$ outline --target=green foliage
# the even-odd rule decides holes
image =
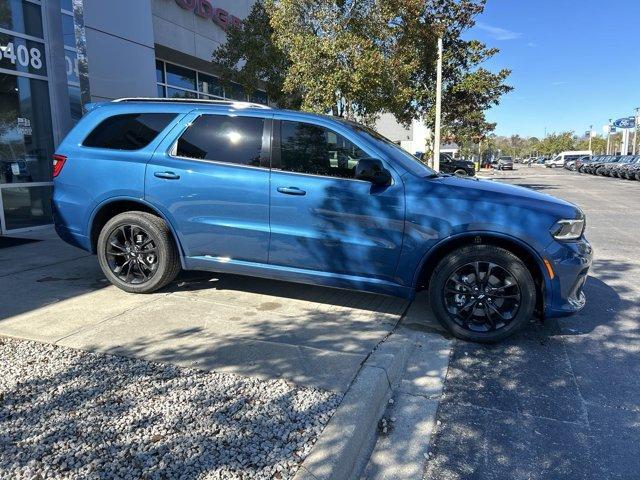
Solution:
[[[267,0],[276,45],[289,56],[291,64],[284,83],[284,90],[289,93],[301,88],[303,100],[302,108],[309,111],[332,114],[352,119],[370,119],[384,110],[394,111],[411,103],[414,98],[412,79],[420,66],[420,55],[428,51],[433,59],[435,37],[432,31],[423,26],[420,15],[423,0],[394,0],[376,1],[340,0],[328,1],[306,0]]]
[[[486,61],[496,55],[499,51],[476,40],[465,40],[461,36],[476,23],[474,18],[484,10],[485,0],[433,0],[426,2],[425,24],[434,29],[440,28],[444,31],[443,42],[444,46],[443,67],[443,136],[456,141],[463,148],[485,136],[495,129],[495,124],[486,121],[485,111],[493,106],[498,105],[502,96],[513,89],[504,83],[511,72],[505,69],[494,73],[480,66]],[[435,93],[436,75],[435,60],[424,55],[416,79],[417,101],[417,112],[410,110],[406,113],[424,115],[429,125],[433,127],[435,120]]]
[[[273,43],[273,30],[270,24],[270,20],[263,0],[258,0],[253,6],[249,15],[239,27],[230,27],[228,31],[227,42],[216,50],[213,54],[213,61],[219,69],[224,82],[233,81],[244,85],[249,95],[258,88],[264,88],[268,95],[269,99],[284,108],[298,109],[301,104],[301,94],[296,88],[284,93],[283,85],[291,64],[287,55]]]
[[[462,35],[474,25],[474,18],[484,10],[485,0],[258,0],[242,27],[230,30],[227,43],[215,52],[213,60],[221,66],[225,79],[232,79],[253,89],[265,82],[270,98],[282,106],[299,106],[304,110],[369,121],[382,112],[390,112],[404,125],[417,118],[424,118],[433,126],[435,116],[436,44],[438,35],[443,35],[445,53],[443,60],[443,123],[446,137],[469,146],[496,127],[485,119],[485,110],[498,103],[502,95],[512,89],[504,83],[511,72],[504,70],[494,73],[483,67],[483,63],[499,51],[474,40],[463,40]]]

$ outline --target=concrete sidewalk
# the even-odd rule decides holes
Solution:
[[[340,392],[344,391],[369,353],[396,325],[407,306],[406,301],[389,297],[245,277],[202,273],[186,273],[163,291],[150,295],[134,295],[125,293],[107,283],[94,257],[62,243],[51,230],[35,234],[39,242],[0,250],[0,334],[58,344],[90,351],[107,352],[223,372],[231,372],[263,378],[286,378],[300,385],[312,386]]]

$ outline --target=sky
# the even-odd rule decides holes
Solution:
[[[582,136],[591,126],[601,135],[608,120],[631,116],[640,104],[640,0],[488,0],[484,13],[478,16],[476,26],[464,36],[484,41],[488,46],[500,48],[500,52],[484,65],[492,70],[508,68],[513,72],[507,82],[516,89],[502,98],[501,104],[487,112],[488,121],[497,122],[496,134],[544,137],[545,133],[573,131]]]

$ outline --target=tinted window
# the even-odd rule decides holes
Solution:
[[[133,114],[117,115],[106,119],[95,128],[84,141],[83,145],[89,147],[103,148],[119,150],[135,150],[143,148],[153,141],[162,130],[175,118],[177,114],[159,113],[145,113],[143,114]]]
[[[366,153],[342,136],[322,127],[304,123],[284,121],[281,124],[281,155],[282,169],[288,171],[327,176],[347,178],[354,178],[355,167],[359,159],[367,157]]]
[[[186,131],[178,141],[177,155],[183,157],[245,165],[260,166],[260,160],[262,152],[262,141],[264,125],[264,119],[249,117],[234,117],[219,115],[205,115],[198,118]]]

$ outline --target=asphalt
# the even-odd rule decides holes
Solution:
[[[492,347],[455,342],[437,415],[437,427],[432,439],[424,475],[426,479],[522,480],[547,479],[640,479],[640,261],[638,257],[640,222],[640,183],[535,167],[521,167],[513,172],[500,172],[488,176],[494,180],[527,187],[557,196],[581,206],[587,215],[587,236],[595,250],[594,264],[585,289],[588,300],[585,310],[575,316],[558,320],[534,321],[514,338]]]

